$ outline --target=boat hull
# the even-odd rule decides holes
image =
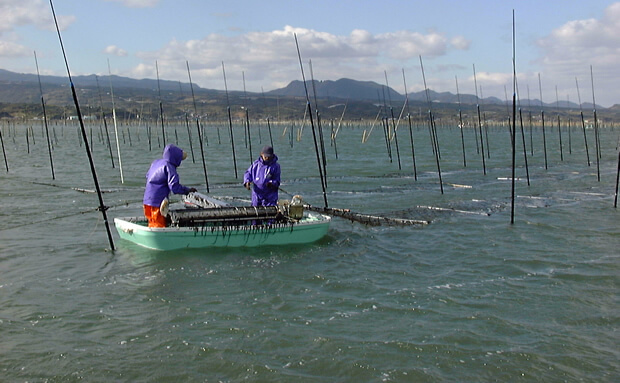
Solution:
[[[270,225],[251,225],[229,226],[213,225],[198,227],[182,227],[148,228],[144,219],[135,217],[114,218],[115,225],[121,238],[135,243],[143,247],[156,250],[171,250],[187,248],[232,247],[248,247],[311,243],[323,237],[327,233],[331,219],[329,216],[313,213],[307,213],[299,222],[282,224],[278,223]]]

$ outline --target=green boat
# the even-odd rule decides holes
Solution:
[[[311,243],[323,237],[327,233],[332,217],[315,212],[304,211],[302,205],[286,204],[279,206],[260,207],[244,206],[230,206],[194,192],[189,198],[184,201],[188,208],[168,211],[170,224],[164,228],[149,228],[145,217],[119,217],[114,219],[115,225],[121,238],[132,242],[146,248],[157,250],[171,250],[187,248],[232,247],[251,247],[271,245],[281,245]]]

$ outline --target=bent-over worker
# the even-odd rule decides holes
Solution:
[[[162,158],[153,161],[146,175],[146,186],[144,194],[143,203],[145,217],[147,218],[149,227],[166,227],[166,217],[161,212],[162,203],[167,200],[170,193],[186,195],[191,192],[196,192],[196,189],[184,186],[180,183],[179,176],[176,169],[187,156],[187,153],[173,144],[168,144],[164,149]]]

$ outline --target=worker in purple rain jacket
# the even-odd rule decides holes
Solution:
[[[278,199],[278,191],[280,184],[280,166],[278,162],[278,158],[274,153],[272,146],[265,146],[262,150],[258,159],[254,161],[250,167],[246,171],[244,175],[244,185],[248,190],[252,190],[252,206],[273,206],[277,205]]]
[[[187,153],[173,144],[168,144],[164,149],[162,158],[153,161],[146,175],[146,186],[143,201],[144,213],[148,221],[148,227],[166,227],[166,214],[161,212],[163,202],[166,201],[170,193],[179,194],[186,194],[197,191],[196,189],[184,186],[180,183],[179,176],[176,169],[187,156]]]

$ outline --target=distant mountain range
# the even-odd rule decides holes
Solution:
[[[393,89],[371,81],[360,81],[345,78],[334,81],[331,80],[321,81],[314,80],[314,87],[309,80],[307,84],[310,94],[316,89],[318,97],[325,98],[335,98],[351,100],[361,100],[372,101],[380,103],[391,100],[401,102],[405,101],[405,95],[398,93]],[[468,104],[476,104],[477,100],[475,95],[455,95],[448,92],[440,93],[429,90],[429,97],[433,102],[446,103],[458,103],[460,98],[461,103]],[[293,81],[286,87],[268,92],[268,94],[283,96],[305,96],[305,91],[302,81]],[[425,91],[409,93],[408,97],[410,101],[414,101],[427,102],[427,96]],[[485,104],[506,104],[501,100],[494,97],[490,97],[479,101]]]
[[[379,103],[394,101],[401,103],[405,100],[405,96],[392,89],[371,81],[360,81],[343,78],[335,81],[330,80],[320,81],[307,81],[307,88],[312,98],[316,89],[317,98],[324,99],[333,99]],[[177,81],[145,79],[135,79],[118,76],[103,76],[89,75],[87,76],[73,76],[73,82],[77,88],[108,88],[111,81],[115,90],[122,88],[141,90],[171,92],[178,92],[187,94],[191,91],[190,84]],[[32,89],[38,91],[33,100],[39,101],[38,75],[18,73],[0,69],[0,103],[33,102]],[[457,104],[460,99],[461,104],[506,105],[505,101],[495,97],[489,97],[479,100],[475,95],[465,94],[458,95],[448,92],[436,92],[430,89],[428,93],[432,102],[436,103]],[[289,83],[286,87],[266,92],[267,96],[290,97],[305,97],[304,82],[296,80]],[[66,77],[41,75],[41,83],[45,84],[44,89],[50,86],[65,87],[69,84]],[[566,101],[560,101],[559,105],[554,102],[543,105],[548,108],[579,108],[578,104]],[[427,102],[426,91],[408,93],[409,99],[412,102]],[[193,84],[194,91],[214,95],[224,93],[220,90],[206,89]],[[521,100],[521,105],[530,105],[540,107],[540,99]],[[583,103],[582,109],[592,109],[592,103]],[[262,95],[249,92],[251,96],[257,97]],[[23,94],[15,91],[21,87]],[[604,109],[598,105],[596,109]]]
[[[111,76],[103,76],[90,75],[86,76],[71,76],[76,87],[95,87],[99,86],[103,88],[108,87],[111,81],[115,87],[122,88],[149,89],[158,89],[158,81],[150,79],[135,79],[113,75]],[[34,74],[17,73],[0,69],[0,84],[36,84],[38,87],[38,76]],[[175,81],[159,80],[159,88],[164,91],[190,91],[190,84]],[[68,86],[68,80],[66,77],[58,76],[40,75],[41,84],[46,84],[58,86]],[[201,88],[194,84],[194,88],[200,89]]]

